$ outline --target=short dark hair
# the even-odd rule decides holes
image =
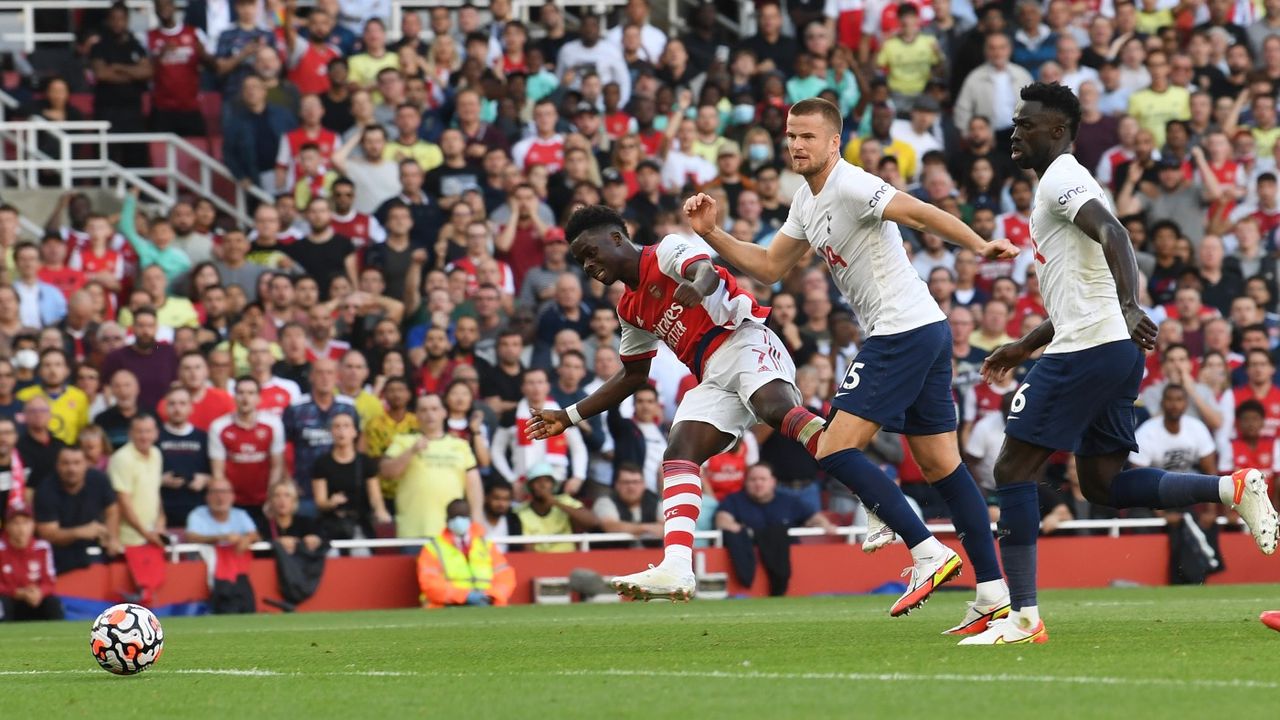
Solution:
[[[826,122],[834,128],[837,134],[842,133],[843,125],[843,119],[837,106],[827,100],[819,98],[809,98],[796,103],[789,109],[789,114],[794,116],[821,115]]]
[[[1265,418],[1266,413],[1265,408],[1260,401],[1253,399],[1249,399],[1240,403],[1235,410],[1235,417],[1238,419],[1243,415],[1247,413],[1255,413]]]
[[[512,484],[504,478],[496,476],[491,478],[484,483],[484,493],[487,495],[496,490],[507,490],[509,493],[514,491]]]
[[[592,205],[577,210],[570,218],[565,228],[565,237],[571,243],[582,233],[599,228],[617,228],[627,238],[626,223],[618,212],[605,205]]]
[[[634,462],[624,461],[618,464],[614,471],[615,478],[622,473],[633,473],[639,475],[643,478],[643,468]]]
[[[1069,87],[1056,83],[1035,82],[1022,88],[1020,94],[1022,100],[1028,102],[1040,102],[1043,107],[1059,112],[1066,117],[1071,138],[1075,138],[1079,128],[1082,113],[1079,100]]]

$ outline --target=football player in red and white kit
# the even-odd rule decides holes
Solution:
[[[711,457],[727,449],[751,426],[762,421],[815,451],[824,421],[803,407],[794,380],[796,370],[785,344],[764,324],[769,311],[738,286],[730,272],[714,265],[702,249],[673,234],[644,249],[633,244],[618,213],[606,206],[592,206],[576,211],[565,228],[571,251],[589,275],[607,286],[620,280],[626,287],[617,309],[622,329],[621,356],[624,368],[586,398],[568,408],[534,411],[528,427],[528,437],[542,441],[615,406],[648,382],[651,360],[664,342],[700,381],[681,401],[675,415],[663,467],[664,560],[655,568],[614,579],[613,586],[623,595],[643,599],[661,597],[684,601],[693,595],[695,582],[692,570],[692,536],[701,506],[700,466]]]

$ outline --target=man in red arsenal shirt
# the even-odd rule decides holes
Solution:
[[[180,358],[178,372],[178,383],[190,393],[192,409],[188,422],[199,430],[208,431],[215,420],[232,412],[235,406],[231,396],[226,389],[210,386],[208,367],[205,357],[198,351],[189,351]],[[161,403],[156,407],[161,421],[167,421],[167,403]]]
[[[276,162],[276,187],[281,188],[291,187],[298,181],[304,179],[297,161],[303,146],[310,144],[315,145],[319,151],[323,167],[328,167],[330,160],[335,149],[339,144],[337,134],[321,125],[324,114],[324,106],[318,95],[311,94],[301,97],[299,114],[300,126],[286,133],[279,147]]]
[[[209,454],[214,481],[228,480],[235,490],[235,505],[245,510],[258,521],[262,518],[262,507],[267,497],[267,489],[270,483],[285,476],[284,469],[285,434],[280,419],[272,415],[258,412],[259,390],[258,382],[246,376],[235,381],[235,411],[216,420],[209,429]]]
[[[632,243],[620,214],[599,204],[576,211],[565,229],[571,251],[588,275],[608,286],[619,280],[626,286],[617,308],[622,330],[620,353],[624,368],[588,397],[564,409],[533,411],[526,435],[535,441],[552,437],[619,403],[648,383],[651,361],[663,343],[701,380],[684,398],[677,409],[663,466],[664,561],[646,571],[613,579],[618,592],[636,598],[661,597],[686,600],[693,592],[692,535],[701,508],[702,484],[699,467],[757,422],[764,422],[816,452],[824,421],[801,406],[794,380],[795,368],[785,344],[763,323],[769,312],[738,286],[733,274],[712,264],[708,255],[676,235],[668,235],[656,245],[640,248]]]
[[[56,233],[46,233],[41,243],[40,250],[41,266],[38,272],[38,279],[59,289],[65,298],[69,298],[71,294],[83,287],[86,281],[84,272],[67,267],[67,249],[65,241]]]
[[[201,32],[189,25],[178,23],[174,0],[155,0],[155,10],[160,26],[147,32],[147,50],[154,70],[151,97],[151,130],[158,132],[170,132],[183,136],[205,136],[206,125],[198,103],[201,66],[213,64],[213,59],[206,50]]]
[[[308,17],[306,39],[301,42],[291,20],[293,3],[286,3],[285,40],[288,53],[288,79],[296,85],[301,93],[320,95],[328,92],[331,86],[328,71],[328,65],[333,59],[342,57],[341,51],[332,38],[335,20],[329,13],[319,7],[313,8]]]
[[[275,375],[272,370],[276,361],[270,342],[264,338],[255,338],[249,342],[249,376],[258,382],[260,390],[259,401],[257,408],[260,412],[268,413],[278,418],[282,417],[285,409],[303,393],[297,383]]]
[[[387,232],[374,216],[359,212],[354,208],[355,186],[349,179],[341,178],[332,183],[330,195],[332,209],[330,225],[335,233],[348,237],[357,248],[363,248],[375,243],[385,242]]]
[[[996,220],[995,237],[1004,237],[1021,249],[1030,246],[1030,217],[1033,194],[1031,183],[1025,178],[1014,178],[1010,186],[1010,194],[1015,206],[1014,211],[999,215]]]
[[[1264,435],[1265,410],[1260,402],[1251,399],[1240,403],[1235,411],[1237,437],[1231,442],[1231,457],[1223,457],[1219,470],[1223,472],[1231,472],[1240,468],[1257,468],[1265,474],[1274,501],[1276,495],[1275,474],[1277,469],[1276,464],[1280,457],[1277,440],[1273,437]]]
[[[1275,367],[1268,352],[1261,349],[1254,349],[1247,352],[1245,365],[1247,385],[1235,389],[1234,394],[1237,408],[1241,407],[1246,401],[1253,400],[1261,404],[1264,412],[1264,427],[1261,435],[1275,438],[1280,432],[1280,390],[1272,382],[1275,372]]]
[[[533,119],[536,132],[535,136],[526,138],[517,143],[512,150],[512,156],[515,163],[523,172],[533,165],[543,165],[547,167],[548,172],[553,174],[562,168],[564,156],[564,137],[554,130],[559,117],[555,102],[549,99],[542,99],[533,108]]]
[[[0,618],[11,621],[40,620],[61,620],[64,616],[60,600],[56,594],[52,546],[45,540],[35,538],[35,523],[32,509],[21,499],[1,509],[5,515],[4,534],[0,538]]]
[[[317,305],[308,310],[307,333],[307,358],[310,363],[320,358],[327,358],[336,362],[341,360],[344,355],[351,349],[349,343],[334,338],[334,319],[327,306]]]

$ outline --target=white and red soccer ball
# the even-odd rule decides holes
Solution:
[[[93,623],[90,640],[91,651],[95,659],[102,668],[116,675],[134,675],[152,666],[159,658],[163,650],[163,632],[159,620],[150,610],[137,604],[123,603],[109,608],[101,613]]]

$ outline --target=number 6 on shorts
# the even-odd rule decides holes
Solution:
[[[847,391],[855,389],[860,384],[860,377],[858,374],[858,370],[865,366],[865,363],[859,362],[853,362],[848,372],[846,380],[841,385],[842,389]]]
[[[1010,406],[1010,414],[1020,413],[1025,407],[1027,400],[1024,393],[1030,388],[1030,384],[1023,384],[1016,392]]]

